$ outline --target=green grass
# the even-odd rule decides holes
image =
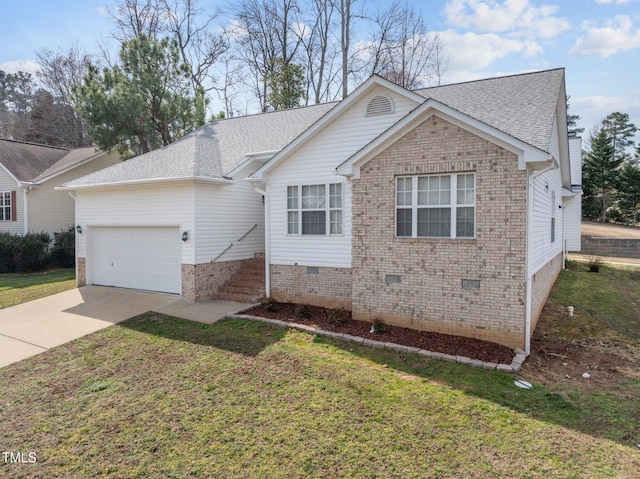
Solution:
[[[52,272],[29,274],[0,274],[0,309],[54,294],[75,288],[75,269],[66,269]]]
[[[517,389],[510,375],[384,350],[377,350],[247,320],[226,319],[211,326],[149,313],[2,369],[0,392],[0,423],[2,427],[2,451],[35,451],[38,463],[0,465],[0,476],[17,477],[310,478],[601,478],[636,477],[640,467],[639,397],[621,397],[613,391],[597,391],[570,398],[538,386],[530,390]],[[623,417],[610,417],[602,411],[623,415],[627,431],[622,438],[617,430]]]
[[[634,341],[640,340],[640,271],[637,267],[614,265],[601,265],[599,273],[589,273],[587,264],[578,262],[568,262],[568,270],[562,271],[552,291],[550,298],[551,303],[576,306],[576,316],[591,322],[596,322],[600,327],[596,327],[593,336],[598,336],[594,339],[601,339],[600,335],[605,334],[604,329],[610,329],[622,338]]]

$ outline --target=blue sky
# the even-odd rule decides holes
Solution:
[[[629,114],[632,122],[640,126],[640,0],[448,0],[410,0],[422,11],[430,29],[438,30],[445,42],[449,65],[445,79],[446,83],[552,68],[566,67],[567,92],[571,97],[571,112],[582,116],[581,125],[586,128],[585,136],[594,125],[610,112],[621,111]],[[98,53],[98,41],[108,39],[113,24],[104,11],[104,5],[112,5],[112,0],[0,0],[2,15],[0,19],[0,70],[32,69],[35,52],[44,48],[65,50],[76,42],[88,52]],[[199,3],[204,6],[216,4],[205,0]]]

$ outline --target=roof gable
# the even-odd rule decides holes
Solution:
[[[428,99],[434,99],[516,138],[544,151],[549,151],[558,101],[564,102],[564,69],[550,70],[474,81],[417,90],[416,93]]]
[[[337,173],[346,176],[352,176],[358,179],[360,167],[376,155],[401,138],[422,122],[435,115],[480,137],[500,146],[517,155],[519,159],[519,168],[524,169],[528,163],[537,168],[550,162],[549,154],[522,141],[514,138],[500,130],[482,122],[433,99],[429,99],[410,113],[336,168]]]
[[[374,90],[374,89],[382,87],[412,100],[417,104],[421,103],[425,100],[418,95],[386,80],[381,77],[374,75],[362,84],[327,114],[296,138],[260,168],[252,174],[250,179],[260,181],[264,175],[275,167],[291,154],[309,141],[328,125],[335,120],[354,104]]]
[[[74,168],[104,154],[91,147],[70,149],[37,144],[14,140],[0,139],[0,163],[9,174],[20,183],[41,183],[56,175]]]
[[[14,140],[6,139],[0,139],[0,162],[9,173],[17,180],[21,182],[32,182],[42,173],[53,165],[62,158],[69,153],[69,149],[53,147]]]

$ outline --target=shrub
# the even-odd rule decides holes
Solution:
[[[310,318],[312,315],[311,309],[306,305],[297,305],[294,312],[296,317],[301,319],[304,318]]]
[[[588,262],[588,267],[590,272],[593,272],[598,273],[602,264],[602,260],[599,257],[595,256],[590,256]]]
[[[64,268],[71,268],[75,266],[75,230],[73,226],[71,226],[64,230],[54,233],[54,244],[51,251],[55,264]]]
[[[344,323],[350,319],[351,313],[347,310],[343,308],[339,308],[337,309],[332,309],[327,319],[330,324],[339,325]]]
[[[265,311],[276,311],[276,305],[274,301],[270,298],[269,297],[265,297],[260,299],[260,307]]]
[[[4,232],[0,234],[0,273],[8,273],[16,271],[14,259],[14,252],[20,237],[14,234]]]
[[[381,319],[375,319],[371,327],[370,333],[379,334],[386,332],[387,326]]]
[[[51,242],[51,236],[47,233],[43,232],[41,233],[29,233],[21,237],[15,244],[13,257],[16,272],[23,273],[37,271],[44,269],[50,265],[51,257],[49,246]]]

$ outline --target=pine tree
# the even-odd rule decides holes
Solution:
[[[618,186],[620,173],[619,168],[623,161],[623,157],[616,157],[612,139],[602,127],[595,136],[591,138],[591,151],[586,158],[583,165],[583,188],[585,195],[585,200],[600,198],[601,202],[601,219],[604,223],[607,218],[606,214],[608,202],[607,197],[611,197]]]

